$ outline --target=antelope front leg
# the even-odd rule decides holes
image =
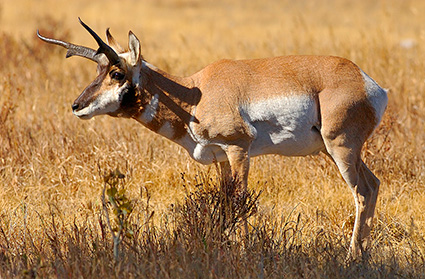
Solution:
[[[243,193],[247,190],[248,177],[249,167],[249,146],[230,145],[227,149],[226,152],[230,166],[232,176],[235,182],[240,183],[239,188],[236,192]]]
[[[227,148],[226,152],[230,166],[231,172],[233,179],[233,183],[237,183],[238,188],[235,190],[234,195],[245,195],[247,191],[248,176],[249,170],[249,145],[245,147],[237,145],[232,145]],[[243,231],[245,238],[245,245],[247,245],[249,235],[248,232],[248,224],[246,218],[243,221]]]
[[[219,162],[220,170],[221,181],[226,184],[227,183],[229,183],[232,179],[232,172],[229,161]]]

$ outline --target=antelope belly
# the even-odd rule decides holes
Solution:
[[[241,107],[240,109],[241,115],[249,125],[255,137],[251,147],[251,156],[255,156],[263,154],[278,154],[288,156],[304,156],[317,153],[325,147],[319,131],[320,127],[320,123],[318,103],[314,96],[305,94],[307,95],[291,95],[262,101]]]

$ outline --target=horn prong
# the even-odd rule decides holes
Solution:
[[[115,39],[110,32],[110,28],[107,28],[106,31],[106,36],[107,40],[106,41],[108,45],[118,53],[122,53],[125,52],[124,48],[120,46],[120,45]]]

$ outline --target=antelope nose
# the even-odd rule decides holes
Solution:
[[[80,106],[76,103],[73,103],[72,106],[72,110],[74,111],[78,109],[79,107]]]

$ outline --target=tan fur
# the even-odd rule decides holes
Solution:
[[[327,150],[323,150],[335,160],[340,160],[346,164],[346,171],[339,165],[341,173],[348,172],[353,178],[347,181],[353,192],[358,212],[351,245],[350,255],[354,258],[361,257],[368,246],[370,229],[380,181],[369,171],[360,158],[361,147],[372,132],[378,121],[373,108],[366,97],[364,81],[359,68],[349,60],[337,57],[315,56],[290,56],[265,59],[236,61],[222,60],[212,64],[192,76],[185,78],[174,77],[161,71],[148,68],[142,69],[142,80],[147,80],[144,89],[147,97],[158,93],[160,103],[158,112],[153,122],[143,124],[157,133],[167,121],[174,129],[173,141],[185,136],[192,119],[191,131],[206,140],[226,143],[225,152],[229,161],[232,176],[241,179],[243,190],[247,186],[249,166],[249,147],[254,137],[238,110],[240,104],[256,102],[285,95],[300,95],[307,94],[317,98],[320,109],[320,128]],[[138,119],[143,110],[141,105],[139,112],[131,117]],[[196,113],[191,115],[195,107]]]
[[[169,138],[185,147],[194,159],[204,163],[212,163],[211,157],[220,162],[223,178],[228,179],[229,174],[242,182],[242,191],[247,190],[250,150],[253,143],[258,137],[267,142],[267,136],[259,135],[255,125],[264,131],[265,127],[273,132],[283,129],[301,129],[290,136],[307,136],[313,142],[308,152],[323,151],[332,158],[352,191],[356,206],[356,219],[350,249],[350,257],[355,258],[363,256],[370,242],[370,231],[379,188],[379,181],[361,160],[360,155],[362,146],[378,124],[387,102],[386,92],[349,60],[330,56],[290,56],[251,60],[222,60],[207,66],[190,77],[183,78],[172,76],[146,63],[140,53],[140,43],[131,31],[129,37],[129,52],[120,53],[120,62],[114,66],[99,63],[100,75],[83,92],[73,105],[74,114],[85,110],[88,116],[81,112],[78,117],[86,118],[97,114],[93,103],[104,106],[103,110],[112,116],[135,118],[152,131],[166,133]],[[268,100],[292,100],[289,104],[305,106],[306,114],[298,108],[291,110],[282,103],[270,114],[265,113]],[[108,40],[116,51],[123,50],[107,31]],[[252,115],[243,115],[243,107],[252,108],[252,104],[257,104],[258,113],[248,109]],[[114,78],[114,71],[122,72],[125,78]],[[41,38],[47,42],[64,45],[61,41]],[[287,119],[298,122],[296,128],[286,123]],[[261,119],[268,114],[270,119]],[[119,108],[113,109],[119,101]],[[249,117],[255,118],[250,123]],[[279,140],[286,141],[285,136]],[[107,95],[102,99],[102,93]]]
[[[311,94],[319,97],[320,104],[329,107],[338,106],[339,110],[324,116],[326,120],[338,122],[348,118],[344,115],[353,103],[363,101],[364,109],[369,111],[371,106],[367,102],[364,87],[364,83],[358,67],[350,61],[339,57],[315,56],[289,56],[264,59],[235,61],[223,60],[210,65],[192,77],[193,80],[200,80],[196,83],[202,93],[202,100],[197,106],[196,118],[200,121],[197,127],[198,132],[206,135],[210,138],[219,137],[230,141],[235,138],[246,137],[250,138],[250,134],[235,108],[241,103],[248,102],[254,102],[278,95],[299,94]],[[361,121],[369,124],[371,128],[364,136],[368,137],[376,124],[376,120],[373,114],[358,114]],[[339,104],[339,99],[348,100]],[[220,123],[216,123],[215,119],[220,119]]]

